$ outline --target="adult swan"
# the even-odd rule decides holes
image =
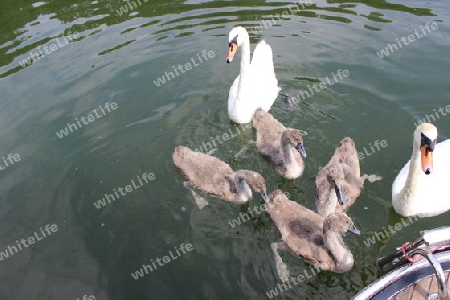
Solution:
[[[450,174],[450,139],[436,145],[437,135],[437,128],[433,125],[429,123],[423,123],[418,126],[414,133],[413,150],[411,160],[405,165],[396,178],[392,187],[392,203],[395,210],[400,214],[404,216],[410,216],[429,217],[438,215],[450,209],[450,201],[448,193],[448,182]]]
[[[240,26],[232,29],[229,35],[229,47],[227,63],[231,62],[238,48],[241,47],[241,55],[240,74],[234,81],[229,91],[228,106],[228,111],[230,119],[237,123],[250,123],[255,110],[259,108],[269,111],[278,94],[279,88],[273,65],[272,50],[270,46],[263,40],[259,42],[254,51],[252,60],[250,63],[250,46],[249,35],[245,28]]]

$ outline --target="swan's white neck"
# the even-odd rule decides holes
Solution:
[[[240,48],[241,48],[240,74],[236,99],[234,105],[232,109],[234,115],[237,115],[238,110],[240,105],[246,97],[245,97],[244,93],[247,93],[243,86],[246,86],[250,76],[249,76],[248,72],[250,64],[250,42],[247,34],[243,42]]]
[[[413,143],[413,150],[412,155],[409,166],[408,174],[403,188],[397,197],[403,200],[400,201],[406,201],[406,199],[411,200],[417,199],[416,195],[417,191],[418,182],[422,172],[421,163],[421,154],[417,145]]]
[[[349,270],[352,268],[354,261],[352,253],[347,248],[344,243],[341,236],[338,232],[326,231],[324,234],[324,242],[326,246],[330,251],[335,260],[336,266],[336,271],[340,272],[344,272]]]
[[[242,74],[246,74],[248,70],[248,66],[250,65],[250,43],[248,35],[241,46],[241,53],[240,72],[240,76],[241,74],[240,81],[247,78]]]

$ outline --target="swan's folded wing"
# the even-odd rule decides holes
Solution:
[[[266,43],[264,39],[258,43],[253,53],[253,57],[251,62],[252,70],[256,72],[255,75],[260,76],[264,74],[265,77],[270,78],[276,82],[277,85],[277,80],[275,76],[274,68],[273,63],[273,55],[271,46]]]
[[[263,39],[255,48],[250,68],[251,75],[254,79],[252,83],[253,98],[256,100],[257,106],[262,108],[268,112],[279,93],[278,81],[275,75],[273,61],[272,49]]]
[[[392,186],[392,199],[394,199],[396,195],[398,195],[404,187],[405,185],[409,170],[410,161],[409,160],[401,170],[395,179]]]
[[[228,112],[230,113],[235,103],[237,96],[239,83],[240,75],[238,75],[236,79],[234,81],[229,91],[228,106]]]
[[[439,175],[442,180],[441,183],[445,185],[445,183],[448,179],[448,177],[450,170],[450,156],[449,158],[450,150],[450,139],[448,139],[444,141],[437,144],[434,153],[434,172]]]

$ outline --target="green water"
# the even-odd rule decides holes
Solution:
[[[391,207],[391,183],[410,156],[414,123],[448,104],[449,29],[450,9],[446,1],[314,1],[313,5],[291,12],[294,3],[253,1],[141,1],[124,15],[120,9],[126,1],[44,1],[40,2],[3,0],[0,5],[0,153],[1,160],[0,183],[0,253],[15,245],[17,252],[1,260],[0,299],[81,299],[85,295],[101,299],[267,299],[266,293],[280,284],[269,244],[280,240],[280,235],[267,213],[258,214],[234,229],[228,223],[262,202],[258,196],[242,207],[208,197],[209,205],[199,211],[191,194],[182,185],[184,179],[173,166],[171,155],[175,146],[182,145],[198,148],[216,136],[231,132],[236,136],[218,145],[215,155],[234,167],[257,170],[265,177],[269,191],[279,187],[299,203],[314,208],[314,177],[319,167],[326,164],[339,141],[347,134],[355,140],[358,150],[369,154],[361,162],[361,172],[383,176],[382,180],[365,186],[364,191],[349,213],[363,234],[344,238],[355,256],[355,267],[345,275],[322,272],[282,293],[277,299],[348,299],[378,277],[372,264],[376,258],[417,237],[420,230],[448,224],[449,214],[419,220],[368,247],[363,242],[385,228],[402,220]],[[239,62],[225,63],[228,33],[234,25],[242,25],[250,29],[261,25],[262,19],[273,25],[251,36],[252,48],[263,36],[273,48],[276,75],[285,93],[294,96],[344,70],[351,74],[299,102],[300,111],[290,109],[280,94],[270,112],[285,125],[307,131],[304,144],[308,154],[304,176],[294,181],[282,179],[266,161],[256,154],[239,161],[233,157],[255,134],[252,130],[229,122],[227,114],[228,89],[239,71]],[[311,265],[287,252],[281,252],[292,276],[303,274]],[[382,58],[376,53],[415,31],[423,36]],[[169,254],[170,250],[175,258],[136,280],[130,274]],[[191,67],[158,87],[154,82],[175,66],[191,63]],[[450,117],[441,115],[435,122],[442,140],[450,137]],[[99,210],[93,205],[107,194],[117,198]],[[37,235],[42,239],[19,250],[18,242]],[[42,57],[23,68],[20,63],[40,51]],[[73,122],[72,131],[60,139],[57,133]],[[438,28],[422,34],[426,22],[436,22]],[[57,231],[42,237],[47,225],[57,225]],[[388,146],[372,150],[376,140],[385,140]],[[18,154],[21,160],[9,162],[7,154]],[[184,254],[179,246],[192,244],[192,249]],[[283,19],[272,17],[287,11]],[[146,182],[142,176],[153,172]]]

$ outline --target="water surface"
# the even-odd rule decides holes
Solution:
[[[399,231],[366,247],[366,239],[403,220],[391,207],[391,185],[396,175],[410,157],[414,123],[448,105],[449,23],[450,10],[446,1],[316,1],[303,9],[298,2],[228,1],[134,1],[135,5],[121,1],[4,1],[0,6],[0,127],[0,157],[19,153],[20,160],[0,171],[0,253],[48,225],[57,224],[57,231],[3,259],[0,292],[0,299],[76,299],[91,295],[98,299],[268,299],[266,293],[280,284],[269,245],[281,237],[267,213],[258,214],[234,229],[228,223],[262,202],[258,196],[242,207],[208,197],[209,206],[199,210],[191,194],[182,185],[184,179],[174,167],[171,158],[174,147],[181,144],[196,149],[216,136],[231,132],[236,136],[218,145],[214,154],[236,168],[254,169],[264,174],[269,191],[280,188],[305,207],[314,208],[314,177],[320,167],[325,165],[341,139],[349,135],[355,140],[358,150],[367,153],[361,164],[362,173],[382,175],[382,180],[365,186],[364,192],[349,212],[362,234],[344,237],[355,258],[355,267],[345,275],[322,272],[282,293],[279,299],[348,299],[378,277],[372,264],[376,258],[417,237],[420,230],[448,225],[448,214],[416,221]],[[286,180],[277,175],[269,164],[257,154],[237,161],[234,156],[255,134],[251,129],[229,122],[227,114],[228,89],[239,72],[239,63],[226,64],[227,38],[232,26],[248,27],[253,48],[264,37],[273,48],[275,71],[284,93],[294,96],[346,69],[350,75],[298,102],[299,111],[287,106],[281,94],[270,112],[285,125],[307,131],[305,145],[308,155],[305,174],[298,180]],[[136,280],[130,274],[179,248],[182,243],[192,245],[192,249]],[[376,53],[425,26],[428,22],[435,22],[438,28],[382,58]],[[281,252],[293,276],[303,274],[311,265],[287,252]],[[94,206],[95,202],[131,184],[132,180],[138,187],[99,209]],[[439,127],[440,140],[450,138],[450,118],[439,113],[433,122]],[[93,113],[95,119],[60,138],[56,133],[85,116],[86,120]],[[158,78],[186,63],[192,63],[192,68],[157,86]],[[385,139],[387,146],[375,151],[370,147]],[[106,104],[116,103],[117,108],[102,114]],[[154,179],[145,184],[143,173],[154,173]],[[201,61],[202,53],[213,53]]]

